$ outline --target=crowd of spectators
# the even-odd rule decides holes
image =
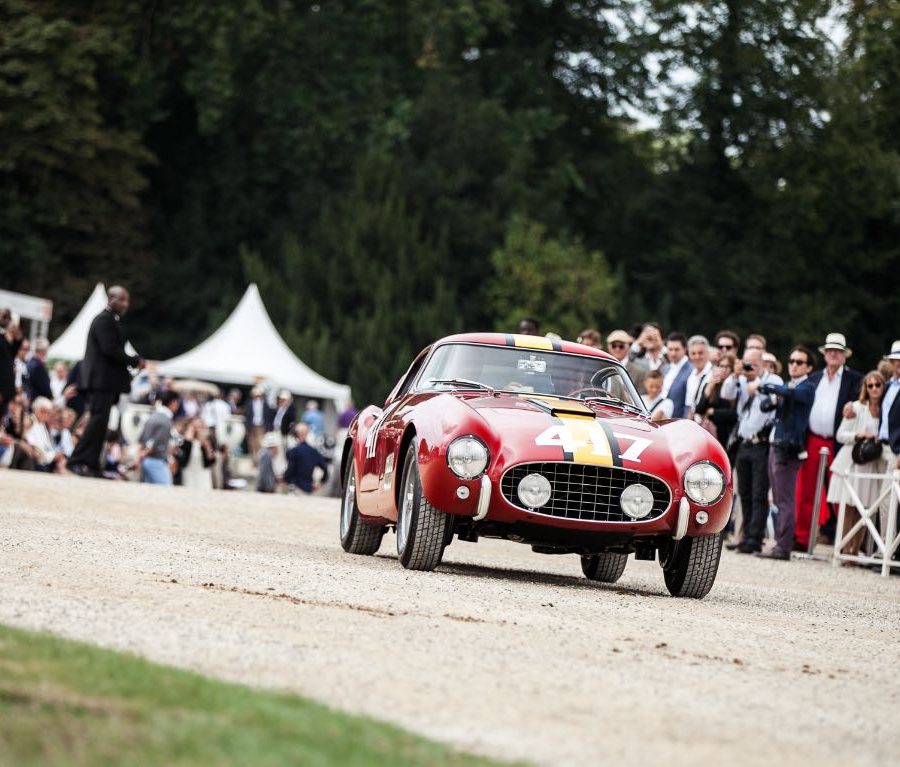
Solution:
[[[658,324],[647,321],[627,331],[619,328],[607,334],[605,346],[597,329],[584,329],[577,339],[582,344],[603,348],[626,367],[654,422],[676,417],[693,419],[724,445],[731,462],[742,513],[740,530],[730,523],[727,548],[767,558],[789,560],[792,551],[808,551],[811,527],[817,542],[833,543],[835,536],[850,538],[842,553],[853,556],[873,547],[873,537],[860,522],[861,508],[878,511],[870,515],[884,538],[888,507],[897,500],[886,488],[894,469],[900,470],[900,341],[895,341],[866,373],[846,364],[853,354],[844,333],[829,333],[818,350],[820,357],[804,345],[793,346],[784,363],[768,349],[765,336],[755,332],[743,339],[728,328],[715,333],[712,344],[704,335],[664,334]],[[821,448],[826,448],[826,483],[818,510],[814,508]],[[836,530],[837,510],[843,497],[846,509],[843,530]],[[539,323],[530,318],[519,327],[519,332],[538,333]],[[774,531],[773,545],[763,552],[763,543],[771,520]]]
[[[8,309],[0,309],[0,467],[63,474],[72,473],[161,484],[173,484],[196,489],[225,489],[243,484],[243,479],[232,475],[233,458],[246,455],[258,490],[312,493],[328,481],[330,448],[333,443],[326,431],[324,414],[315,400],[305,400],[298,417],[293,395],[286,390],[274,392],[260,384],[247,391],[232,387],[224,396],[213,388],[199,391],[144,369],[133,379],[122,409],[128,415],[142,414],[140,428],[129,443],[115,409],[104,436],[98,465],[88,470],[71,460],[90,422],[87,399],[78,384],[82,365],[57,361],[48,369],[48,339],[38,338],[31,344]],[[237,427],[247,435],[237,446],[224,435]],[[353,421],[352,403],[340,416],[341,423]]]

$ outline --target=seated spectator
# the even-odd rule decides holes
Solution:
[[[256,491],[266,493],[274,493],[277,486],[277,481],[274,469],[274,461],[281,443],[281,436],[276,432],[268,432],[263,436],[261,447],[257,455],[258,471],[256,485]]]
[[[299,443],[287,452],[287,468],[284,475],[284,481],[287,485],[295,487],[306,493],[311,493],[314,489],[313,471],[317,467],[323,471],[322,483],[327,480],[328,472],[327,462],[320,452],[307,442],[309,435],[309,427],[304,423],[300,423],[295,428],[295,436]]]
[[[36,450],[36,462],[38,470],[57,473],[66,473],[65,464],[65,456],[54,444],[50,433],[53,417],[53,404],[47,397],[38,397],[33,404],[33,410],[34,418],[31,426],[25,434],[25,440]]]

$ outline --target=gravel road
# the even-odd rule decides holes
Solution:
[[[454,541],[436,573],[407,572],[398,565],[390,533],[376,558],[345,555],[338,542],[338,501],[219,492],[212,493],[5,471],[0,476],[0,623],[49,631],[226,679],[304,694],[345,710],[369,714],[474,752],[544,764],[747,764],[887,765],[900,763],[897,733],[900,722],[900,579],[818,562],[769,562],[725,552],[716,585],[705,601],[669,598],[656,563],[630,561],[620,584],[605,586],[584,580],[576,557],[540,556],[521,545],[485,540],[475,545]]]

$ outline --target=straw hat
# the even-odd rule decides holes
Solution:
[[[775,373],[779,376],[782,372],[783,368],[782,364],[774,354],[770,352],[764,352],[762,356],[762,361],[765,362],[774,363],[775,369]]]
[[[900,340],[895,340],[892,344],[890,353],[884,356],[883,359],[892,360],[900,360]]]
[[[824,354],[826,350],[831,349],[839,350],[844,352],[848,358],[852,355],[852,350],[847,346],[844,334],[840,333],[828,333],[824,344],[817,349],[820,353]]]
[[[611,331],[607,338],[607,345],[611,342],[623,342],[630,345],[633,341],[633,339],[626,331],[619,329]]]
[[[276,432],[268,432],[263,437],[261,442],[262,448],[267,448],[278,447],[281,443],[281,436]]]

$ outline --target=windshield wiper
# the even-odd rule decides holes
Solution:
[[[450,379],[433,379],[428,381],[429,384],[445,384],[458,387],[480,389],[493,393],[494,391],[493,387],[477,381],[461,378],[454,378]]]
[[[629,410],[638,414],[644,415],[646,410],[635,405],[631,404],[612,396],[594,396],[582,398],[584,402],[599,402],[605,404],[612,404],[618,407]]]

